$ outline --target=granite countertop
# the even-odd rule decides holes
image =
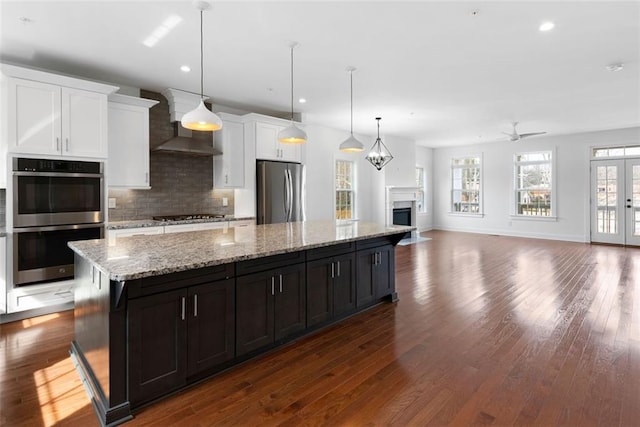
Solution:
[[[183,224],[218,222],[249,220],[255,220],[255,217],[238,217],[229,215],[222,218],[194,219],[175,221],[163,221],[150,219],[123,221],[111,221],[106,226],[106,230],[124,229],[150,227],[161,226],[167,226]]]
[[[408,226],[385,226],[381,224],[357,221],[342,223],[331,221],[309,221],[292,223],[260,225],[189,232],[127,237],[114,240],[104,239],[69,242],[69,247],[104,273],[112,280],[122,281],[188,270],[326,246],[334,244],[402,233],[416,229]]]

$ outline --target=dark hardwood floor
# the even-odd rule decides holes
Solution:
[[[422,233],[433,240],[396,248],[396,283],[400,301],[396,304],[385,304],[236,368],[139,411],[129,425],[196,426],[217,425],[350,425],[435,425],[640,426],[640,249],[447,232]],[[1,425],[97,425],[91,406],[67,353],[73,334],[72,311],[1,326],[0,419]]]

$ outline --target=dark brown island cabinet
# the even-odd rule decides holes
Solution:
[[[75,335],[70,352],[86,385],[100,422],[104,425],[115,425],[131,419],[136,409],[243,361],[366,309],[385,300],[396,301],[394,270],[394,247],[402,237],[402,233],[334,244],[328,246],[124,281],[113,280],[76,252]]]

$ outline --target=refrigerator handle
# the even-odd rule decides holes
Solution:
[[[289,191],[289,172],[286,168],[284,172],[285,176],[285,222],[289,222],[290,219],[289,215],[290,203],[291,195]]]
[[[292,220],[293,202],[293,186],[291,172],[288,168],[287,170],[288,180],[289,200],[289,204],[288,217],[287,221],[289,222]]]
[[[288,180],[287,169],[285,169],[284,172],[284,182],[283,180],[284,189],[283,187],[284,195],[283,205],[285,217],[285,222],[289,221],[288,220],[289,195],[288,188],[289,190],[288,184]]]

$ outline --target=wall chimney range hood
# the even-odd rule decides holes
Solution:
[[[213,135],[208,142],[197,138],[192,138],[192,131],[181,126],[180,122],[184,114],[197,106],[201,99],[200,95],[171,88],[167,88],[160,93],[167,99],[169,107],[170,121],[174,128],[174,136],[151,150],[154,152],[159,152],[176,153],[195,156],[215,156],[220,155],[223,153],[213,148]]]
[[[181,126],[180,122],[174,122],[174,136],[153,149],[154,152],[161,152],[176,153],[197,156],[215,156],[220,155],[223,153],[213,148],[213,139],[210,144],[203,141],[192,138],[192,131]]]

